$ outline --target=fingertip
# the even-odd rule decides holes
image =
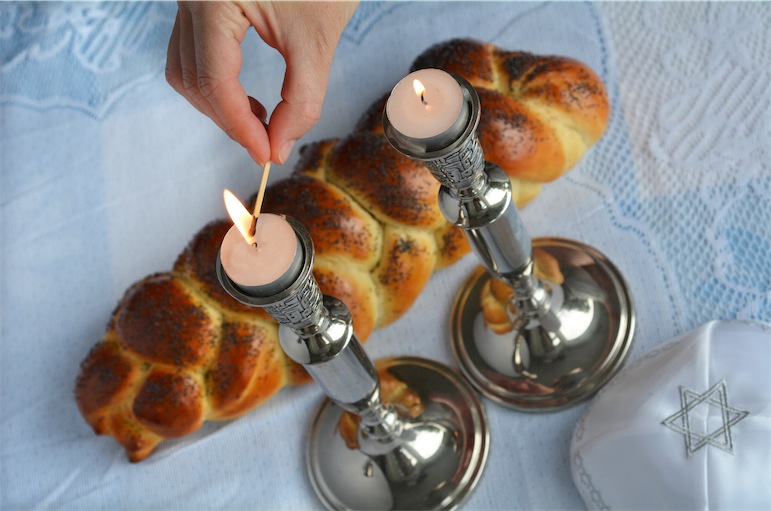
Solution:
[[[275,109],[271,117],[268,127],[268,135],[270,142],[271,156],[276,163],[282,164],[286,162],[297,141],[309,132],[317,123],[320,113],[320,107],[308,114],[306,110],[294,106],[283,100]]]
[[[247,151],[250,156],[259,166],[264,167],[269,160],[269,154],[264,150],[256,148],[252,148],[246,147]]]
[[[167,47],[167,57],[165,71],[165,77],[167,82],[175,91],[180,92],[182,88],[181,85],[181,70],[180,47],[180,14],[178,10],[172,30]]]
[[[297,141],[298,140],[289,140],[283,144],[279,152],[278,159],[278,164],[284,164],[288,159]]]
[[[238,140],[247,150],[252,159],[258,164],[263,167],[271,158],[271,150],[267,132],[263,124],[257,123],[252,133],[252,134],[244,139]]]

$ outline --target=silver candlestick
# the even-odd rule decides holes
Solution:
[[[407,387],[422,402],[422,411],[417,415],[398,403],[386,404],[381,400],[379,376],[354,333],[350,312],[340,300],[322,294],[312,274],[313,246],[309,234],[297,221],[287,218],[298,238],[296,264],[270,288],[239,286],[229,278],[218,257],[217,274],[224,289],[237,300],[247,305],[264,308],[279,324],[280,343],[287,355],[306,369],[327,396],[313,421],[307,446],[307,468],[313,488],[323,503],[331,509],[453,509],[465,500],[480,478],[487,457],[489,434],[485,410],[476,392],[461,376],[443,365],[422,358],[406,357],[380,360],[379,367]],[[358,417],[358,432],[353,444],[341,434],[345,411]]]
[[[561,409],[588,397],[608,381],[624,362],[633,338],[635,318],[632,300],[628,288],[616,267],[595,249],[572,240],[552,238],[530,240],[512,197],[511,183],[506,173],[494,163],[486,161],[476,133],[480,115],[479,99],[473,87],[461,77],[453,75],[460,85],[464,102],[458,121],[443,134],[428,141],[408,137],[396,130],[390,121],[387,107],[383,119],[386,138],[396,150],[425,164],[441,185],[438,198],[440,209],[448,221],[463,229],[472,248],[483,265],[467,280],[456,299],[452,313],[453,352],[464,375],[485,395],[512,408],[532,411]],[[481,310],[480,292],[491,278],[501,279],[515,291],[509,314],[514,329],[505,334],[497,334],[486,326]],[[557,261],[565,281],[560,284],[541,280],[534,275],[533,246]]]

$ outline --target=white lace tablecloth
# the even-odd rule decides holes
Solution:
[[[322,394],[314,385],[292,389],[236,421],[208,425],[192,436],[162,444],[147,460],[132,466],[114,439],[95,436],[76,408],[72,389],[80,362],[103,333],[112,309],[130,284],[153,272],[168,270],[190,237],[208,221],[225,215],[220,192],[227,186],[244,198],[257,188],[259,172],[242,149],[168,87],[163,76],[166,46],[176,10],[175,3],[1,3],[0,10],[0,257],[2,272],[0,287],[0,509],[311,509],[320,507],[304,473],[303,453],[306,429]],[[771,320],[771,3],[696,3],[363,3],[344,35],[335,60],[322,119],[305,141],[348,134],[367,106],[401,78],[416,55],[435,42],[466,36],[487,40],[505,48],[574,57],[592,66],[607,84],[613,108],[608,132],[576,169],[548,187],[522,214],[532,236],[564,236],[591,244],[610,257],[626,276],[637,305],[638,329],[631,359],[710,319]],[[570,474],[569,446],[572,431],[586,404],[554,414],[521,414],[487,401],[492,438],[490,462],[466,509],[583,508]],[[406,354],[426,356],[454,366],[449,347],[449,311],[454,294],[476,263],[472,256],[435,275],[413,309],[399,322],[374,334],[365,348],[373,358]],[[248,91],[274,106],[284,71],[279,55],[248,35],[243,79]],[[289,172],[289,164],[272,172],[274,180]]]

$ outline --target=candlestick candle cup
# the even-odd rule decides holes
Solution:
[[[329,509],[454,509],[463,502],[478,482],[487,458],[489,434],[485,410],[476,392],[458,373],[436,362],[416,357],[403,357],[381,360],[378,367],[407,387],[422,402],[422,412],[417,416],[398,405],[387,404],[381,399],[378,373],[354,333],[350,312],[340,300],[322,294],[312,274],[313,246],[307,231],[295,220],[286,218],[296,235],[299,247],[295,255],[297,270],[289,271],[270,286],[244,287],[233,281],[218,256],[217,275],[224,289],[237,300],[249,306],[262,307],[278,321],[280,342],[287,355],[306,369],[327,396],[313,420],[307,444],[306,463],[312,486],[320,499]],[[357,416],[358,430],[353,443],[344,437],[342,422],[346,412]]]
[[[390,96],[383,117],[385,137],[396,150],[425,164],[441,185],[438,197],[440,209],[448,221],[463,229],[472,248],[482,265],[465,282],[454,303],[451,318],[453,352],[463,373],[483,394],[511,408],[526,411],[559,410],[589,397],[612,377],[625,360],[634,335],[635,317],[631,296],[622,276],[615,266],[597,250],[573,240],[554,238],[530,239],[512,197],[510,178],[499,166],[485,160],[476,132],[480,114],[479,99],[473,87],[461,77],[447,74],[458,82],[465,105],[449,131],[442,133],[440,144],[402,133],[390,116],[401,111],[389,103],[401,101],[398,96]],[[508,308],[512,329],[506,333],[496,333],[485,324],[480,293],[491,279],[501,280],[513,289],[513,299]],[[533,247],[557,264],[564,281],[560,283],[539,279],[534,274]],[[410,74],[401,83],[412,79]]]

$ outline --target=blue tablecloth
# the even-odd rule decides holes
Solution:
[[[304,474],[304,436],[322,392],[313,384],[290,390],[236,421],[207,425],[195,435],[162,444],[147,460],[132,466],[114,439],[95,436],[74,405],[73,386],[80,362],[103,333],[111,311],[129,285],[150,273],[167,270],[191,236],[208,221],[225,215],[220,193],[226,186],[244,198],[256,189],[260,173],[245,151],[171,90],[164,80],[165,50],[176,10],[175,3],[0,3],[0,256],[2,275],[0,302],[0,509],[311,509],[320,507]],[[607,134],[573,171],[547,187],[522,214],[532,236],[562,236],[586,242],[604,252],[623,272],[635,297],[639,322],[632,360],[668,339],[710,319],[771,320],[771,3],[368,3],[362,4],[345,32],[335,59],[322,119],[303,142],[348,134],[363,111],[402,77],[415,56],[431,44],[454,37],[475,37],[506,48],[574,57],[590,65],[607,84],[613,108]],[[466,509],[582,508],[569,471],[570,434],[586,405],[553,414],[521,414],[486,401],[493,441],[486,471]],[[375,332],[365,348],[373,358],[405,354],[420,355],[454,365],[449,346],[449,311],[455,293],[477,262],[470,255],[453,267],[436,273],[412,310],[394,325]],[[249,33],[242,77],[248,91],[270,106],[277,104],[284,68],[280,56]],[[272,172],[273,182],[288,174],[294,160]]]

